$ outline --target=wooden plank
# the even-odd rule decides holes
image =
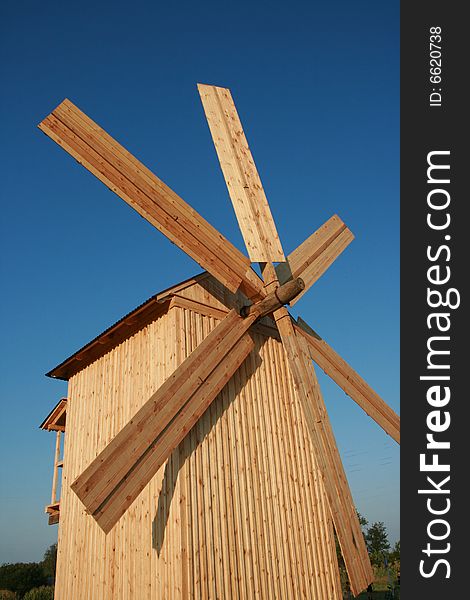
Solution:
[[[259,481],[261,474],[259,467],[257,450],[253,435],[254,421],[252,406],[253,400],[251,382],[252,384],[251,357],[258,356],[259,343],[255,336],[255,350],[240,368],[241,382],[240,380],[241,394],[239,395],[240,411],[243,416],[243,432],[247,481],[248,514],[251,518],[250,544],[252,549],[253,555],[255,581],[257,585],[255,592],[255,597],[262,598],[270,598],[274,596],[268,591],[268,586],[264,552],[265,538],[262,515],[262,502]],[[250,332],[253,337],[253,327]]]
[[[190,457],[190,491],[191,501],[192,545],[191,549],[192,557],[192,584],[194,588],[194,598],[200,598],[201,578],[199,556],[201,545],[201,541],[199,535],[199,519],[197,499],[198,494],[197,483],[199,479],[198,474],[198,436],[197,427],[193,427],[186,439],[189,438],[191,450]],[[197,339],[195,330],[193,325],[194,321],[194,316],[192,312],[188,310],[184,310],[184,333],[186,348],[186,355],[189,356],[196,349],[198,344],[201,340]]]
[[[312,405],[321,441],[328,472],[332,477],[341,507],[340,512],[335,520],[335,509],[332,509],[333,520],[336,527],[346,527],[353,545],[345,544],[348,540],[337,532],[339,541],[353,592],[356,595],[373,581],[374,577],[354,503],[333,433],[332,429],[313,366],[310,360],[308,347],[305,339],[296,334],[302,362],[306,373],[310,378],[312,383]],[[342,521],[341,525],[337,524]]]
[[[236,516],[237,514],[237,500],[235,492],[235,481],[238,476],[233,467],[234,461],[232,451],[231,425],[233,406],[234,402],[230,394],[230,386],[226,386],[222,393],[221,441],[222,451],[222,467],[226,513],[227,536],[229,540],[227,547],[228,557],[226,558],[228,565],[228,573],[225,575],[230,577],[231,597],[238,598],[242,596],[245,575],[243,561],[239,561],[242,555],[242,550],[240,546],[239,533]],[[254,353],[251,353],[248,358],[249,362],[253,360]]]
[[[190,473],[189,468],[190,438],[188,434],[179,446],[179,462],[180,468],[178,476],[180,488],[179,508],[180,512],[181,544],[181,598],[193,598],[191,570],[192,557],[191,546],[192,542],[191,535],[191,502],[189,480]],[[189,354],[185,338],[184,315],[186,310],[178,308],[174,312],[173,316],[175,327],[175,367],[179,366],[187,356]],[[147,489],[151,488],[150,484]]]
[[[219,590],[224,590],[224,596],[226,597],[224,585],[223,555],[222,532],[222,514],[218,484],[218,475],[220,466],[217,459],[217,438],[219,434],[218,429],[218,418],[217,409],[220,404],[220,395],[210,406],[203,417],[210,428],[209,432],[206,438],[206,446],[207,450],[205,458],[208,464],[210,493],[209,495],[210,519],[212,527],[212,534],[211,538],[212,544],[212,553],[214,564],[214,597],[220,596]],[[212,319],[205,319],[209,324],[210,328]],[[199,319],[205,318],[200,316]]]
[[[348,515],[348,521],[351,525],[354,531],[353,536],[355,540],[362,537],[361,527],[358,519],[355,505],[351,493],[343,465],[338,449],[326,408],[318,383],[313,365],[311,365],[311,372],[315,379],[315,385],[317,392],[317,401],[318,413],[321,419],[321,425],[330,464],[334,470],[336,479],[341,484],[341,492],[343,503]],[[373,579],[373,573],[365,543],[359,546],[355,548],[356,552],[356,558],[361,562],[363,571],[370,584]],[[309,356],[308,352],[308,348],[304,340],[300,340],[300,344],[303,348],[304,360],[308,360]]]
[[[280,282],[284,283],[292,278],[301,277],[305,284],[304,290],[289,303],[292,307],[333,263],[336,259],[352,241],[354,237],[352,233],[338,216],[334,215],[295,250],[289,255],[287,261],[276,266],[276,272]]]
[[[329,245],[327,249],[304,270],[303,277],[305,284],[305,289],[289,304],[292,306],[298,302],[306,292],[323,274],[333,263],[336,259],[345,249],[351,242],[354,238],[349,229],[346,229]]]
[[[48,525],[51,525],[58,524],[60,519],[60,512],[56,512],[49,515],[48,521]]]
[[[318,229],[288,256],[288,265],[282,263],[276,266],[276,271],[280,282],[286,281],[293,277],[300,277],[302,272],[318,257],[339,234],[347,228],[343,221],[336,215],[334,215]]]
[[[389,435],[398,443],[400,442],[400,418],[385,402],[365,381],[355,370],[334,351],[332,347],[307,325],[300,317],[295,328],[298,333],[305,338],[308,344],[311,358],[328,375]]]
[[[250,261],[184,201],[123,148],[70,102],[66,100],[41,122],[39,128],[65,149],[104,183],[165,235],[232,291],[236,291],[240,286],[249,298],[262,298],[262,283],[250,266]]]
[[[208,85],[198,84],[198,88],[218,157],[248,253],[252,262],[274,262],[285,261],[284,254],[264,190],[229,89]]]
[[[56,439],[54,461],[53,472],[53,476],[51,496],[51,504],[55,504],[58,500],[57,495],[58,470],[60,458],[61,432],[59,429],[56,433]]]
[[[198,421],[196,426],[200,433],[201,445],[200,443],[201,472],[201,504],[204,509],[204,519],[203,527],[204,531],[205,577],[209,598],[217,597],[216,584],[215,563],[214,548],[215,550],[213,521],[214,517],[214,507],[212,503],[211,492],[212,485],[211,470],[211,465],[209,455],[210,439],[213,432],[212,424],[210,421],[210,407]],[[200,316],[199,314],[194,314],[194,320],[202,340],[209,334],[209,326],[208,319]],[[232,377],[236,376],[235,372]]]
[[[239,370],[231,380],[230,385],[234,391],[232,395],[237,396],[236,401],[237,405],[233,413],[234,440],[235,444],[238,486],[240,497],[240,506],[241,524],[244,551],[243,556],[246,566],[246,577],[245,582],[247,598],[259,598],[259,590],[257,550],[254,546],[257,541],[256,536],[252,536],[254,512],[251,500],[251,487],[249,483],[249,467],[246,450],[246,393]]]
[[[214,455],[211,459],[212,463],[216,469],[217,476],[214,476],[214,485],[217,485],[217,505],[212,509],[215,518],[218,522],[219,536],[217,542],[219,549],[219,560],[222,571],[219,580],[219,597],[226,598],[234,597],[235,591],[232,594],[232,581],[236,581],[236,574],[234,574],[230,565],[231,552],[233,552],[229,539],[229,531],[228,522],[229,518],[226,498],[225,459],[222,440],[224,436],[224,426],[223,393],[218,398],[211,406],[211,410],[215,408],[214,423],[215,421],[213,449]]]
[[[285,509],[289,505],[290,501],[287,496],[288,488],[286,481],[287,470],[286,465],[282,463],[284,453],[280,450],[285,447],[285,442],[280,425],[281,421],[278,417],[278,406],[282,400],[276,380],[277,371],[279,367],[271,353],[272,345],[269,340],[263,347],[263,358],[265,362],[265,376],[262,380],[265,386],[263,396],[266,400],[263,404],[264,411],[269,432],[267,437],[270,456],[272,483],[274,494],[274,516],[279,538],[278,546],[280,550],[280,570],[281,580],[284,585],[283,592],[283,597],[289,597],[291,589],[296,597],[309,597],[303,583],[303,576],[306,570],[304,562],[306,558],[305,550],[295,555],[292,546],[292,536],[289,531],[291,522]],[[302,492],[299,485],[296,491],[300,496]]]
[[[287,435],[293,449],[291,453],[295,467],[297,488],[302,488],[304,501],[296,489],[293,490],[294,497],[293,502],[297,512],[296,526],[297,532],[296,538],[300,547],[304,546],[300,540],[304,539],[306,530],[310,534],[307,538],[310,543],[302,552],[310,559],[306,576],[312,589],[312,597],[318,598],[329,597],[323,590],[323,576],[324,566],[321,559],[321,549],[328,542],[328,538],[320,535],[317,527],[321,512],[321,508],[315,495],[315,485],[314,476],[318,474],[318,468],[313,469],[314,459],[313,447],[307,429],[304,424],[302,409],[292,386],[292,380],[286,360],[282,344],[279,350],[284,356],[281,374],[283,387],[288,387],[288,400],[287,407],[288,431]]]
[[[184,236],[191,234],[197,239],[205,237],[211,246],[224,260],[227,265],[242,259],[245,265],[249,265],[247,259],[219,233],[202,218],[199,214],[180,198],[167,186],[127,152],[123,153],[123,148],[109,136],[104,136],[104,131],[100,128],[93,127],[93,122],[89,119],[71,103],[66,100],[53,111],[53,115],[58,119],[75,135],[85,142],[90,148],[94,150],[107,162],[117,168],[122,175],[149,196],[156,195],[159,203],[159,208],[182,227],[181,232]],[[169,220],[169,226],[173,225]]]
[[[169,214],[156,202],[161,196],[140,181],[135,181],[121,165],[116,166],[111,158],[108,160],[100,155],[100,151],[89,145],[52,114],[47,119],[47,126],[65,143],[61,144],[82,164],[138,212],[143,217],[158,229],[175,244],[220,280],[225,285],[230,289],[238,289],[242,279],[202,243],[200,239],[192,232],[188,232],[179,220],[180,214]],[[67,149],[64,144],[69,144]]]
[[[349,488],[344,486],[344,482],[338,480],[337,474],[329,452],[328,441],[321,424],[323,418],[318,408],[318,386],[315,385],[315,381],[310,360],[306,361],[299,341],[296,336],[290,316],[284,306],[274,314],[281,336],[294,383],[303,411],[304,418],[310,434],[318,464],[323,476],[327,495],[336,530],[341,546],[353,592],[357,594],[369,584],[368,576],[364,569],[363,562],[358,555],[364,545],[363,537],[348,509],[349,499],[345,501],[345,495],[349,492]]]
[[[294,583],[296,591],[296,597],[318,597],[315,578],[309,572],[309,566],[311,562],[312,547],[315,541],[309,536],[308,524],[304,518],[305,500],[310,501],[301,482],[303,471],[300,462],[302,455],[296,437],[299,431],[299,423],[292,409],[296,400],[293,390],[290,386],[290,376],[282,344],[275,340],[269,340],[264,346],[276,353],[271,361],[271,375],[276,391],[271,400],[278,417],[279,436],[282,441],[284,464],[281,471],[283,477],[282,483],[286,497],[286,509],[289,526],[289,544],[291,552],[291,577]]]
[[[171,298],[170,305],[170,309],[175,307],[184,308],[194,311],[202,315],[209,316],[219,319],[222,319],[228,314],[229,310],[222,310],[200,302],[183,297],[183,296],[176,295]]]
[[[106,498],[113,488],[126,474],[196,390],[199,384],[206,379],[229,350],[247,330],[254,320],[251,316],[243,320],[233,309],[200,345],[196,351],[182,364],[176,370],[142,407],[133,418],[72,485],[72,489],[76,492],[89,511],[93,512]]]
[[[261,519],[264,527],[264,563],[268,585],[268,598],[283,598],[283,593],[280,582],[281,576],[279,566],[279,553],[274,516],[272,483],[270,477],[272,466],[269,459],[268,452],[269,435],[266,425],[265,403],[259,401],[263,397],[263,386],[262,381],[265,376],[263,366],[258,370],[258,363],[257,354],[252,353],[250,357],[250,370],[253,374],[249,381],[253,420],[253,436],[255,444],[252,448],[254,458],[256,457],[259,474]],[[263,343],[257,339],[257,349],[263,363]]]

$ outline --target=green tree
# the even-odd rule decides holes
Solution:
[[[372,564],[378,565],[382,564],[385,556],[387,556],[390,548],[387,531],[383,522],[374,522],[368,529],[365,538],[368,550]]]
[[[57,554],[57,543],[52,545],[45,551],[42,563],[43,569],[45,575],[53,580],[55,579],[56,568]]]
[[[367,526],[369,521],[356,510],[358,520],[363,531]]]
[[[24,597],[23,600],[54,600],[54,586],[42,586],[40,587],[31,589]]]
[[[393,548],[389,555],[389,558],[391,562],[400,562],[400,540],[398,540],[393,547]]]
[[[335,531],[334,534],[336,551],[339,569],[340,574],[341,586],[343,591],[349,591],[349,580],[346,569],[339,542]],[[356,510],[357,517],[363,534],[365,538],[365,529],[368,524],[368,520],[363,516]]]
[[[356,510],[357,517],[364,537],[364,541],[366,541],[367,528],[368,524],[368,520],[363,516]]]
[[[0,589],[9,590],[16,593],[22,598],[26,592],[35,587],[47,584],[47,580],[43,570],[42,564],[38,563],[15,563],[13,564],[4,564],[0,566]]]

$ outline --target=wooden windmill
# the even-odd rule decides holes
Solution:
[[[341,597],[331,520],[339,542],[353,592],[357,594],[372,581],[372,572],[358,519],[313,366],[312,359],[398,443],[400,418],[340,356],[302,320],[294,321],[284,305],[295,303],[319,278],[354,238],[339,216],[332,217],[286,258],[229,89],[199,84],[199,91],[233,206],[248,252],[248,259],[182,199],[67,99],[38,125],[48,135],[207,271],[211,278],[205,289],[231,300],[218,308],[212,324],[192,343],[185,341],[175,368],[164,382],[146,384],[152,393],[137,404],[127,423],[108,413],[107,418],[117,424],[110,439],[96,444],[83,471],[69,472],[69,485],[86,509],[79,527],[90,532],[81,549],[72,550],[59,536],[59,559],[65,564],[102,544],[101,560],[115,560],[118,541],[108,544],[131,508],[142,501],[144,492],[181,448],[187,448],[185,459],[207,442],[208,448],[188,474],[186,491],[181,493],[181,518],[176,519],[180,544],[174,548],[184,573],[173,588],[169,574],[165,590],[154,594],[151,581],[137,593],[137,573],[134,558],[132,592],[108,592],[105,574],[95,575],[102,585],[101,592],[79,594],[76,582],[59,585],[58,597],[128,598],[245,597],[282,598],[315,597],[324,600]],[[249,394],[253,403],[246,410],[247,427],[241,448],[241,415],[232,427],[224,426],[224,393],[240,399]],[[86,348],[73,357],[77,366],[68,372],[70,360],[51,374],[67,379],[105,354],[90,351],[91,360],[84,360]],[[204,304],[199,297],[180,296],[175,289],[154,302],[159,306],[178,298],[180,308]],[[277,345],[268,362],[256,340],[263,326]],[[69,533],[72,537],[80,510],[70,497]],[[176,325],[176,336],[188,336],[194,322],[185,318]],[[210,421],[210,435],[190,438],[203,419]],[[111,347],[112,330],[97,340],[105,348]],[[260,433],[268,418],[262,411],[270,411],[271,432]],[[97,382],[88,388],[96,403],[100,393]],[[101,435],[97,429],[86,437],[89,445]],[[145,556],[145,544],[133,539],[134,547]],[[251,268],[251,262],[260,262],[262,278]],[[149,374],[144,362],[139,376],[147,382]],[[226,464],[216,465],[218,455],[231,457]],[[205,510],[193,509],[202,497],[206,499]],[[126,393],[130,403],[136,387],[127,385]],[[131,327],[136,318],[130,315],[122,321]],[[196,486],[210,484],[211,495]],[[78,403],[71,393],[69,412]],[[72,411],[67,417],[67,427],[73,427]],[[114,383],[104,394],[111,395],[118,385]],[[103,370],[92,381],[104,381]],[[256,387],[262,370],[264,386]],[[67,466],[67,446],[64,457],[64,477]],[[308,439],[301,441],[301,431],[308,432]],[[281,420],[287,405],[294,407]],[[126,527],[127,542],[134,530]],[[98,568],[91,557],[90,572]],[[246,411],[241,401],[234,410]],[[239,498],[235,501],[229,496],[235,490]],[[124,339],[115,337],[113,348]],[[83,414],[80,422],[87,427]]]

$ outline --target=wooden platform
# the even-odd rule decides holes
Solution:
[[[56,503],[48,505],[45,508],[45,513],[49,514],[48,524],[51,525],[59,523],[60,511],[60,501],[56,502]]]

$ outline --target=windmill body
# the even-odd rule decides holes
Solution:
[[[353,240],[353,234],[335,214],[286,258],[230,90],[200,84],[199,91],[226,183],[250,258],[246,257],[172,190],[67,99],[39,124],[42,130],[207,271],[152,298],[53,370],[49,375],[68,380],[67,432],[62,464],[63,472],[62,499],[45,509],[59,526],[57,598],[315,598],[319,600],[342,598],[333,532],[334,528],[354,595],[372,582],[372,571],[356,511],[311,360],[315,362],[396,441],[399,441],[399,418],[373,389],[305,322],[293,320],[285,306],[299,300]],[[260,262],[262,278],[251,268],[251,260]],[[54,410],[44,428],[55,428]]]
[[[199,420],[107,535],[88,513],[70,485],[169,376],[233,307],[242,306],[242,295],[232,294],[206,273],[148,303],[110,330],[118,343],[107,341],[108,331],[50,373],[69,380],[67,416],[60,515],[56,599],[175,598],[285,598],[301,596],[311,598],[340,598],[333,527],[309,436],[302,417],[278,333],[272,320],[266,318],[253,329],[253,350]]]

